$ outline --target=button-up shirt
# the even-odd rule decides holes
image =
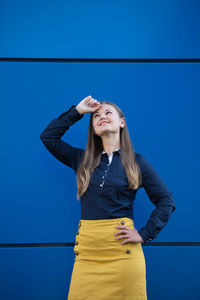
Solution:
[[[120,148],[109,155],[103,150],[100,163],[91,174],[90,181],[87,189],[80,199],[81,203],[81,219],[92,220],[127,217],[133,219],[133,204],[138,189],[143,187],[152,203],[156,206],[146,223],[138,232],[146,243],[156,238],[161,230],[167,223],[171,214],[176,208],[172,193],[167,187],[153,167],[142,154],[135,152],[136,159],[140,168],[142,176],[142,185],[137,189],[128,189],[128,180],[123,166],[121,160]],[[52,120],[43,131],[40,136],[43,143],[49,152],[62,163],[73,169],[76,174],[85,150],[79,147],[75,147],[61,139],[61,138],[71,125],[81,119],[85,115],[79,113],[74,104],[69,109],[58,117]]]

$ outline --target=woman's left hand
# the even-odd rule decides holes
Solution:
[[[120,234],[122,234],[122,235],[115,238],[115,240],[127,238],[125,241],[120,242],[120,244],[124,244],[128,242],[137,242],[144,243],[144,241],[136,229],[137,228],[132,229],[126,226],[117,226],[114,228],[120,228],[122,229],[118,231],[118,232],[113,235],[116,236]]]

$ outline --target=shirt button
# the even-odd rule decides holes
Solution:
[[[78,255],[78,253],[79,252],[75,251],[75,255]]]
[[[79,233],[79,231],[77,231],[77,236]]]
[[[104,178],[104,176],[101,177]]]
[[[78,245],[78,241],[76,241],[75,244]]]
[[[126,252],[128,254],[131,252],[130,249],[127,249]]]
[[[125,223],[125,221],[122,220],[121,223],[123,226]]]

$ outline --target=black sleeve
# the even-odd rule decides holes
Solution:
[[[156,238],[161,230],[167,223],[169,219],[171,214],[175,211],[176,207],[172,194],[162,180],[158,174],[152,166],[143,155],[139,154],[137,156],[142,175],[142,186],[145,190],[150,200],[156,207],[152,212],[145,226],[141,228],[138,232],[143,238],[144,242],[148,242]]]
[[[41,134],[40,137],[44,145],[50,153],[60,161],[71,168],[76,172],[83,155],[84,149],[78,148],[71,145],[60,139],[68,129],[72,125],[83,117],[83,114],[80,114],[73,104],[69,109],[69,110],[63,113],[57,118],[53,119],[44,130]]]

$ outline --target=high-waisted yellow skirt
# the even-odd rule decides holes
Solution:
[[[127,238],[115,240],[115,238],[122,235],[113,236],[121,229],[114,227],[124,225],[134,230],[134,221],[130,218],[125,217],[123,218],[92,220],[86,220],[80,219],[74,249],[75,258],[68,295],[68,300],[147,300],[146,281],[146,266],[145,259],[141,243],[137,242],[130,242],[119,244]]]

